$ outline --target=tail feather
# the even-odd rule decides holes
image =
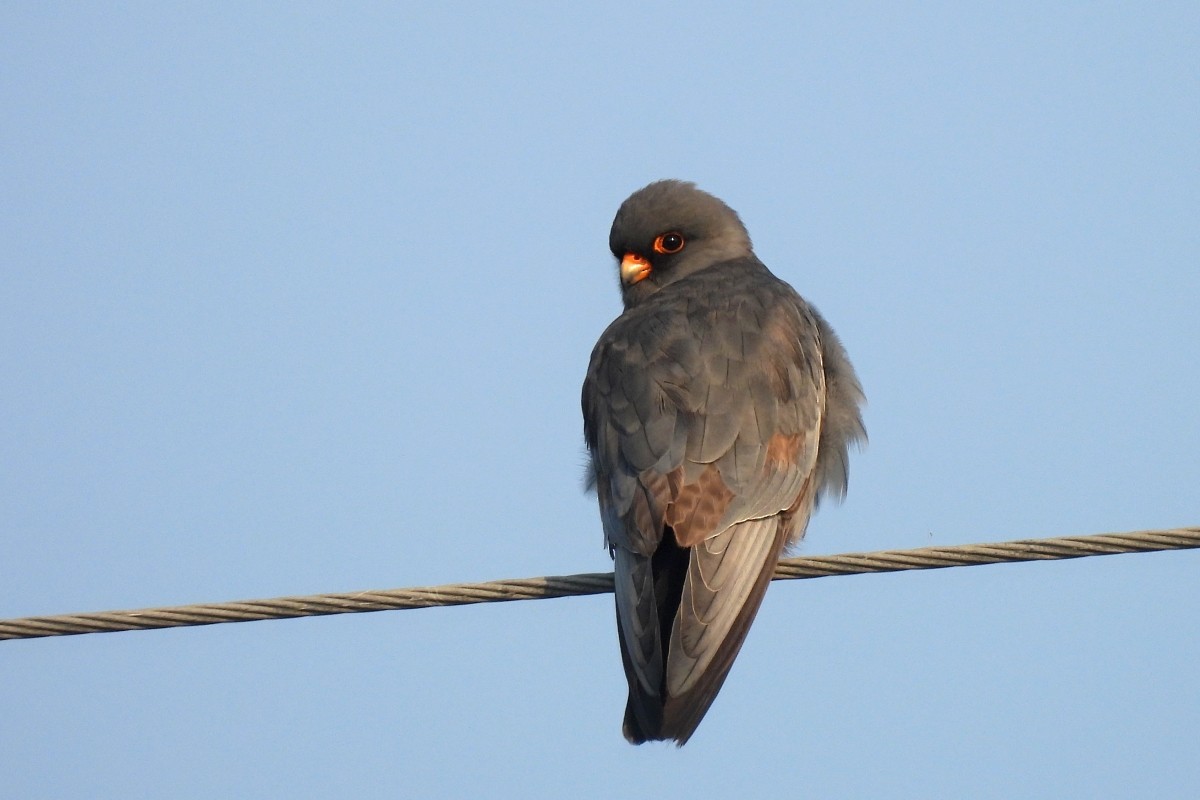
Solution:
[[[688,657],[683,653],[672,654],[671,647],[682,647],[676,628],[679,624],[681,598],[685,596],[685,583],[688,579],[699,580],[699,572],[692,560],[704,556],[692,552],[694,548],[681,548],[674,544],[674,536],[668,532],[654,557],[655,583],[663,651],[667,655],[663,678],[658,693],[648,693],[634,677],[629,682],[629,696],[623,724],[623,734],[633,744],[657,740],[674,740],[680,747],[692,736],[720,690],[743,643],[760,606],[786,542],[788,527],[777,518],[741,522],[732,535],[770,536],[757,571],[726,633],[698,676],[686,680],[686,690],[676,693],[670,692],[671,661]],[[622,642],[622,656],[626,663],[626,674],[631,675],[629,656]]]

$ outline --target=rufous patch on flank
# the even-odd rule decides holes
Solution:
[[[673,529],[677,544],[682,547],[692,547],[712,534],[734,498],[734,494],[723,481],[715,464],[709,464],[693,483],[681,484],[672,502],[667,507],[665,522]],[[672,484],[678,484],[680,477],[676,475]],[[683,472],[679,469],[674,472]]]
[[[791,466],[797,463],[805,438],[803,433],[791,434],[776,433],[768,439],[765,454],[765,462],[768,467],[783,468]]]

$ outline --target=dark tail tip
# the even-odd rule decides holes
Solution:
[[[651,730],[656,729],[657,725],[653,726],[646,724],[652,721],[641,717],[650,716],[645,706],[641,704],[642,715],[638,714],[637,698],[631,695],[626,707],[622,728],[623,735],[631,744],[638,745],[659,738],[652,734]]]
[[[666,730],[662,718],[662,709],[656,706],[642,709],[645,715],[653,719],[646,719],[639,715],[635,706],[635,699],[631,697],[627,705],[622,727],[622,732],[627,741],[634,745],[639,745],[652,741],[664,741],[673,740],[677,747],[683,747],[694,732],[700,719],[686,727],[675,725],[673,730]]]

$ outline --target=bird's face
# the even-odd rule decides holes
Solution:
[[[634,193],[623,203],[614,220],[610,235],[610,249],[618,261],[623,300],[626,308],[632,307],[656,292],[688,275],[724,261],[749,256],[752,252],[749,236],[735,212],[718,199],[695,188],[693,184],[676,181],[658,181]]]

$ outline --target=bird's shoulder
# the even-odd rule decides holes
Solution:
[[[809,304],[788,284],[774,275],[754,257],[710,266],[662,289],[619,315],[603,332],[593,350],[589,366],[589,378],[614,377],[628,369],[653,369],[667,365],[681,367],[694,378],[706,378],[706,373],[695,370],[698,360],[756,360],[777,350],[783,355],[797,355],[796,345],[814,343],[819,335],[815,315]]]

